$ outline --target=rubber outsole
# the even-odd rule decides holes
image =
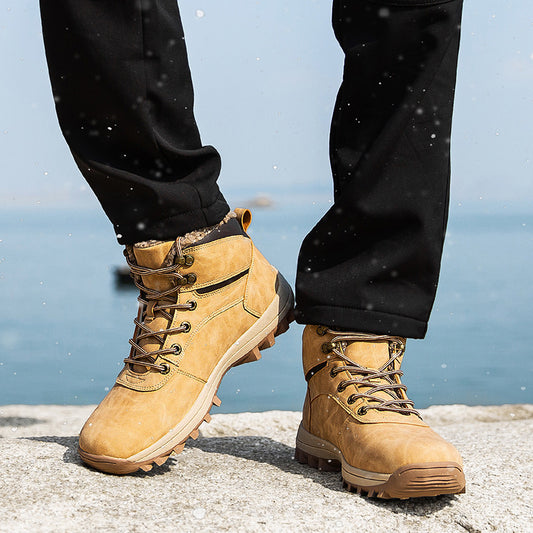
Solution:
[[[465,493],[465,479],[461,465],[454,462],[443,462],[415,463],[403,466],[390,474],[377,473],[358,469],[348,464],[340,451],[327,441],[323,441],[324,447],[320,453],[325,457],[320,457],[302,449],[305,445],[297,440],[295,459],[302,464],[306,464],[323,472],[341,472],[343,486],[349,491],[364,496],[385,499],[405,499],[423,497],[432,497],[445,494],[456,494]],[[313,447],[321,439],[314,437]],[[335,454],[328,452],[328,448],[337,450]],[[299,438],[303,432],[299,429]]]
[[[220,378],[208,409],[201,418],[197,425],[178,445],[174,445],[160,454],[142,461],[131,461],[127,459],[90,454],[78,447],[78,453],[83,462],[100,471],[119,475],[130,474],[140,470],[148,473],[154,465],[161,466],[168,460],[171,454],[179,454],[183,450],[187,440],[191,438],[195,440],[199,435],[199,428],[203,422],[209,423],[211,419],[210,411],[213,405],[220,406],[221,402],[217,395],[220,384],[226,372],[232,368],[242,364],[256,361],[261,358],[261,350],[272,347],[275,343],[275,337],[287,331],[290,323],[294,320],[293,308],[291,303],[289,310],[271,331],[253,348],[241,358],[226,369]]]

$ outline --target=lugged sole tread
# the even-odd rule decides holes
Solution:
[[[355,492],[359,495],[371,498],[388,499],[399,499],[403,500],[416,497],[432,497],[445,494],[458,494],[465,493],[465,484],[463,471],[460,466],[454,463],[447,465],[439,463],[405,465],[392,474],[386,482],[374,487],[365,487],[349,482],[342,476],[343,487],[350,492]],[[340,461],[324,459],[308,453],[297,447],[295,451],[295,460],[302,464],[306,464],[321,471],[332,472],[342,471],[342,465]]]

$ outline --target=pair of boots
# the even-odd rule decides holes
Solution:
[[[221,404],[216,395],[222,377],[231,367],[260,358],[260,351],[273,345],[275,336],[286,331],[292,318],[293,296],[288,283],[263,257],[246,233],[252,216],[248,210],[236,210],[235,216],[188,245],[187,237],[175,241],[141,243],[125,250],[134,280],[140,291],[140,305],[129,357],[114,386],[83,427],[79,443],[79,454],[84,462],[104,472],[125,474],[163,464],[173,452],[180,453],[189,437],[196,438],[202,421],[210,421],[210,406]],[[424,423],[408,398],[400,380],[405,338],[334,331],[324,326],[307,325],[303,335],[303,365],[308,387],[303,410],[303,419],[296,438],[296,460],[324,470],[340,470],[347,489],[384,498],[404,498],[464,492],[464,477],[459,453]]]

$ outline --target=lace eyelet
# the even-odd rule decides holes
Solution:
[[[323,353],[329,353],[338,345],[334,342],[325,342],[327,343],[323,343],[321,348],[322,348]]]
[[[175,355],[177,355],[181,354],[182,350],[182,349],[181,345],[177,344],[172,344],[171,346],[174,350]]]
[[[188,255],[181,256],[177,261],[178,264],[182,266],[189,267],[194,263],[194,257],[191,255],[186,254]]]
[[[180,327],[185,327],[183,333],[187,333],[190,332],[191,328],[191,324],[187,321],[181,323]]]
[[[331,378],[335,378],[337,375],[336,368],[334,368],[336,367],[332,368],[330,372],[330,376]]]
[[[337,387],[337,392],[342,393],[346,388],[346,386],[342,383],[340,383]]]
[[[362,406],[358,408],[357,413],[360,416],[364,416],[367,412],[368,411],[366,407],[364,406]]]
[[[351,404],[355,403],[356,399],[353,394],[347,399],[347,403],[351,405]]]
[[[164,375],[168,374],[170,372],[171,368],[169,364],[165,363],[161,365],[160,366],[164,369],[159,372]]]
[[[319,336],[323,336],[327,333],[328,329],[327,327],[323,326],[319,326],[316,328],[316,332]]]
[[[190,305],[190,309],[188,310],[192,311],[196,310],[197,306],[197,302],[192,300],[185,302]]]

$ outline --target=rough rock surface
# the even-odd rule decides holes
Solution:
[[[183,453],[150,472],[121,477],[103,474],[83,466],[76,454],[77,434],[92,408],[67,406],[0,406],[0,499],[2,512],[0,531],[12,532],[25,531],[122,531],[135,532],[240,531],[339,532],[363,531],[484,532],[524,532],[532,530],[533,518],[531,504],[533,405],[509,405],[493,407],[469,407],[457,405],[432,407],[422,412],[425,419],[445,437],[453,441],[464,455],[468,491],[464,495],[402,501],[367,499],[342,490],[339,474],[319,472],[293,460],[293,443],[301,413],[276,411],[272,412],[214,415],[211,424],[201,426],[201,437],[196,441],[189,440]]]

